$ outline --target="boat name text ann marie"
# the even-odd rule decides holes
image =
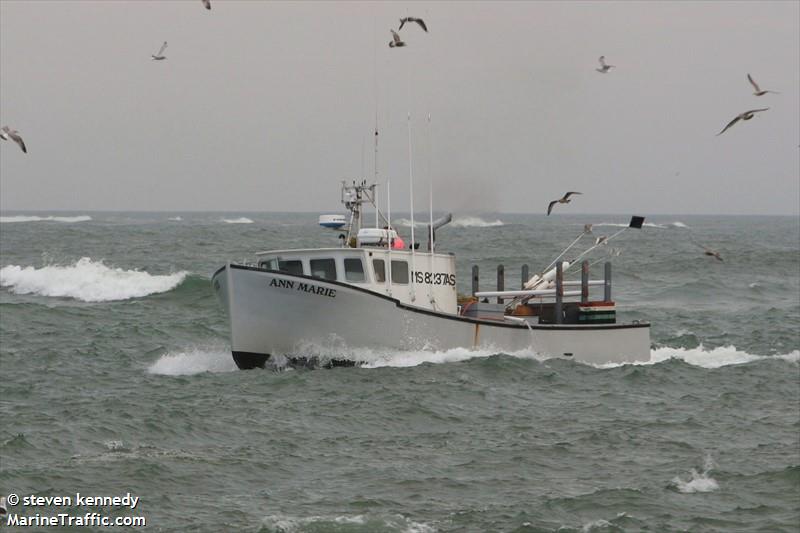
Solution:
[[[336,298],[336,291],[335,289],[312,285],[304,282],[298,282],[296,290],[332,298]],[[274,287],[291,289],[295,289],[295,282],[291,280],[286,280],[273,278],[268,285]]]

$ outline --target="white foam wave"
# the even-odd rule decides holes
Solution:
[[[174,217],[167,218],[169,219],[167,220],[174,221],[181,221],[183,220],[182,217],[178,216]]]
[[[459,217],[452,221],[451,225],[454,227],[490,227],[503,226],[505,223],[498,219],[491,221],[487,221],[479,217],[465,216],[467,217]]]
[[[644,222],[642,226],[647,227],[662,229],[667,229],[671,227],[689,228],[680,221],[666,224],[658,224],[650,222]],[[600,223],[593,224],[593,227],[627,227],[630,225],[627,223],[612,223],[602,222]]]
[[[492,221],[488,221],[478,217],[466,216],[454,219],[449,226],[462,228],[467,227],[490,227],[503,226],[505,223],[498,219]],[[401,218],[394,221],[395,226],[400,226],[411,227],[411,221],[405,218]],[[429,223],[428,219],[414,221],[414,227],[425,227]]]
[[[249,224],[254,223],[254,221],[248,218],[244,217],[238,217],[240,218],[231,219],[227,219],[223,218],[222,221],[226,223],[233,224]]]
[[[428,349],[395,351],[360,348],[350,348],[332,338],[330,343],[323,345],[303,343],[297,351],[307,356],[315,356],[321,359],[345,359],[363,363],[362,368],[403,367],[413,367],[426,363],[439,364],[459,362],[479,358],[485,358],[500,354],[518,358],[543,361],[553,357],[538,353],[533,349],[510,352],[489,348],[479,349],[455,348],[444,350]],[[787,354],[771,356],[753,355],[730,346],[718,347],[707,351],[702,345],[695,349],[661,347],[652,350],[648,361],[629,363],[611,363],[590,365],[600,369],[608,369],[628,365],[653,365],[675,358],[695,366],[710,369],[756,361],[779,359],[796,363],[800,362],[800,349]]]
[[[735,365],[778,358],[790,362],[800,363],[800,350],[796,350],[790,353],[772,356],[756,355],[738,349],[733,345],[719,347],[707,350],[701,345],[694,349],[662,347],[651,351],[650,362],[633,364],[656,364],[672,359],[680,359],[689,364],[704,368],[712,369],[731,365]]]
[[[231,372],[237,369],[229,349],[220,347],[202,348],[194,347],[184,351],[170,352],[162,356],[148,368],[148,372],[152,374],[176,376],[181,375],[189,375],[207,372]]]
[[[699,473],[693,467],[690,471],[690,478],[685,481],[678,476],[674,477],[672,481],[673,486],[680,492],[684,493],[711,492],[719,489],[719,484],[714,478],[710,476],[710,472],[715,465],[710,455],[707,455],[704,462],[703,472]]]
[[[0,223],[13,223],[26,222],[49,221],[67,223],[83,222],[92,220],[92,217],[85,215],[68,217],[64,216],[49,216],[45,217],[35,216],[23,216],[0,216]]]
[[[411,222],[409,219],[402,218],[394,220],[394,226],[400,226],[411,227]],[[418,221],[420,220],[414,220],[414,228],[426,226],[426,222]]]
[[[51,297],[66,297],[88,302],[114,301],[140,297],[172,290],[184,280],[188,273],[183,271],[167,275],[153,275],[142,271],[108,267],[101,261],[96,262],[87,257],[83,257],[74,264],[67,266],[50,265],[40,268],[9,265],[0,269],[0,286],[7,287],[16,294],[35,294]]]

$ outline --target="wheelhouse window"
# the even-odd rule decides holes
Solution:
[[[381,283],[386,281],[385,269],[385,265],[384,260],[380,259],[373,259],[373,268],[376,282]]]
[[[344,261],[345,277],[346,281],[357,282],[365,282],[365,277],[363,263],[361,258],[345,258]]]
[[[391,273],[392,283],[401,284],[409,284],[409,278],[408,263],[405,261],[391,260]]]
[[[299,260],[278,260],[278,270],[282,272],[293,274],[302,275],[303,271],[302,262]]]
[[[330,280],[336,280],[336,270],[335,261],[332,257],[328,259],[314,259],[310,260],[310,268],[312,276]]]
[[[272,258],[267,260],[263,260],[259,262],[259,267],[262,268],[272,270],[278,270],[278,261],[276,258]]]

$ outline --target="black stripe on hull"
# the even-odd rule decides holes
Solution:
[[[269,354],[233,351],[232,354],[235,362],[238,368],[244,370],[256,368],[264,368],[266,363],[270,356]]]
[[[313,369],[322,368],[327,369],[343,367],[349,367],[362,366],[362,362],[344,359],[332,359],[320,360],[317,356],[309,357],[305,357],[300,356],[287,358],[287,366],[297,369]],[[257,368],[265,368],[267,362],[270,358],[269,354],[233,351],[232,353],[234,361],[239,369],[246,370]]]

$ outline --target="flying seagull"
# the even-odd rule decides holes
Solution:
[[[715,250],[707,248],[704,247],[704,254],[715,258],[720,261],[724,261],[723,260],[719,252]]]
[[[207,10],[209,10],[211,9],[211,5],[210,0],[201,0],[204,6]]]
[[[604,56],[600,56],[598,60],[601,66],[600,68],[594,69],[601,73],[607,73],[611,68],[615,68],[615,66],[606,64],[605,60],[605,56],[603,55]]]
[[[753,95],[757,96],[761,96],[768,93],[779,94],[778,92],[766,90],[761,90],[759,86],[753,79],[749,73],[748,72],[747,77],[747,78],[753,87],[754,87],[755,91]]]
[[[167,42],[165,41],[161,47],[157,54],[153,54],[151,57],[152,60],[162,60],[166,59],[166,56],[162,55],[167,46]]]
[[[393,40],[389,42],[389,46],[390,48],[399,47],[403,47],[407,45],[400,39],[400,35],[393,30],[390,30],[393,36]]]
[[[583,194],[579,192],[571,191],[568,192],[561,198],[550,202],[548,207],[547,214],[549,216],[552,210],[553,206],[557,203],[568,203],[571,201],[569,197],[574,194]]]
[[[423,19],[412,17],[406,17],[400,19],[400,25],[397,31],[402,30],[404,24],[408,22],[415,22],[420,25],[420,26],[425,32],[429,32],[428,31],[427,27]]]
[[[723,261],[723,259],[718,251],[714,250],[691,239],[692,244],[698,247],[703,249],[705,255],[713,257],[720,261]]]
[[[10,129],[8,126],[3,126],[0,132],[0,138],[4,140],[8,140],[10,139],[17,143],[23,152],[27,154],[27,150],[25,144],[18,131]]]
[[[716,135],[719,136],[736,123],[740,120],[748,120],[752,119],[755,113],[765,111],[770,108],[762,108],[760,109],[756,109],[744,112],[738,115],[726,125],[724,129]]]

